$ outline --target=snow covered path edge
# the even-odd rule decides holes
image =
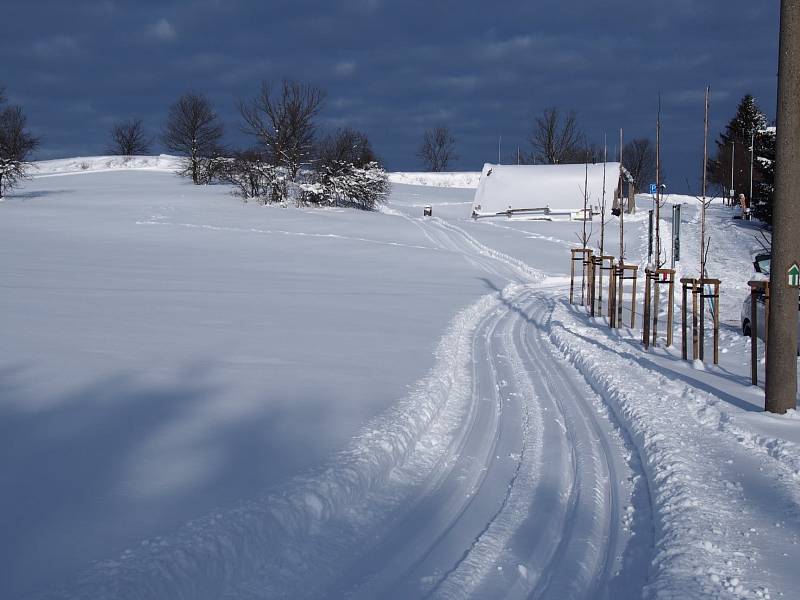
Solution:
[[[437,465],[447,452],[449,439],[457,428],[470,402],[472,337],[481,322],[501,304],[497,294],[489,294],[456,314],[435,352],[435,364],[426,377],[416,383],[407,397],[366,427],[325,469],[293,479],[285,486],[227,512],[209,515],[190,522],[172,536],[145,541],[138,547],[125,551],[119,558],[98,562],[68,587],[35,596],[39,598],[221,598],[231,593],[238,583],[256,574],[270,574],[276,594],[293,590],[303,597],[335,575],[348,554],[344,549],[360,543]],[[235,597],[240,597],[245,590],[234,590]]]
[[[596,336],[596,325],[563,299],[554,298],[550,338],[608,404],[643,458],[643,463],[653,504],[655,552],[644,594],[645,598],[669,598],[770,597],[767,584],[773,584],[765,572],[756,572],[758,549],[750,542],[747,513],[741,509],[741,489],[719,465],[723,463],[742,463],[749,458],[762,464],[762,470],[783,469],[791,465],[779,459],[777,449],[754,456],[738,451],[754,445],[751,436],[736,436],[737,430],[715,405],[718,400],[653,368],[644,353],[639,353],[622,338]]]

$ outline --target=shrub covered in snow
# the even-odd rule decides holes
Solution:
[[[331,164],[323,165],[317,170],[313,172],[311,183],[302,185],[307,201],[317,204],[326,204],[350,206],[366,210],[372,210],[383,201],[389,190],[388,176],[384,169],[376,162],[371,162],[359,167],[350,162],[338,161]]]

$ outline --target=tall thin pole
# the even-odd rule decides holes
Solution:
[[[748,206],[752,206],[753,188],[754,147],[754,138],[755,132],[754,129],[751,133],[750,158],[750,185],[748,201]]]
[[[499,165],[501,162],[501,144],[502,136],[500,136],[498,140],[498,159],[497,164]]]
[[[586,226],[588,206],[588,161],[585,165],[585,173],[584,196],[583,225],[583,229],[582,244],[584,250],[586,249],[588,241],[586,231]]]
[[[699,262],[700,268],[700,278],[706,277],[705,260],[706,234],[707,184],[707,167],[708,145],[708,129],[709,107],[709,95],[710,89],[707,85],[705,92],[704,119],[704,142],[703,165],[701,212],[700,260]]]
[[[770,293],[770,306],[768,323],[766,377],[766,410],[782,414],[796,406],[797,388],[797,350],[798,288],[789,287],[788,269],[800,261],[800,204],[796,200],[796,193],[800,186],[800,110],[797,100],[800,95],[800,53],[796,52],[800,44],[800,3],[795,0],[782,0],[780,28],[775,190],[773,205],[773,224]]]
[[[661,137],[661,96],[659,92],[657,124],[656,141],[656,185],[655,218],[655,230],[656,234],[655,247],[655,269],[660,266],[661,249],[660,242],[660,216],[661,194],[661,159],[660,155]]]
[[[731,143],[732,148],[731,161],[731,181],[729,193],[729,199],[731,206],[733,203],[733,199],[735,195],[734,171],[735,159],[735,140],[732,140]]]
[[[619,206],[620,210],[619,241],[619,258],[620,268],[624,263],[624,216],[625,212],[623,186],[624,188],[623,165],[623,129],[620,127],[619,162],[620,160],[619,179]]]

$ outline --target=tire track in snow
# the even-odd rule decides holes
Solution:
[[[639,560],[624,560],[629,536],[619,532],[631,529],[628,509],[638,476],[638,463],[604,411],[596,412],[602,401],[575,370],[553,355],[550,344],[539,331],[547,327],[548,304],[527,289],[501,295],[505,306],[479,330],[474,348],[474,402],[494,404],[497,412],[478,429],[471,422],[461,453],[493,441],[493,451],[484,453],[483,475],[477,482],[455,467],[436,486],[430,486],[389,535],[363,554],[369,558],[344,575],[333,596],[351,598],[569,598],[615,598],[617,593],[640,593],[646,579],[652,538],[645,497],[640,530]]]

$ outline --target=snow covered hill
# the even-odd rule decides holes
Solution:
[[[148,170],[170,172],[175,172],[179,166],[180,158],[168,155],[160,155],[158,156],[100,156],[45,160],[32,163],[31,176],[38,177],[70,174],[102,172],[124,170]]]
[[[470,221],[471,174],[395,174],[391,200],[382,212],[265,207],[241,202],[224,186],[196,187],[174,176],[173,157],[145,157],[130,161],[101,157],[40,163],[39,175],[0,204],[0,246],[5,264],[0,303],[0,488],[0,598],[602,598],[791,597],[798,584],[797,547],[800,531],[800,418],[763,414],[763,390],[749,386],[748,342],[738,332],[738,310],[749,274],[754,231],[716,204],[711,210],[712,274],[723,278],[721,365],[681,362],[679,349],[640,347],[638,330],[612,331],[566,300],[566,276],[579,222]],[[645,264],[648,197],[641,196],[638,213],[625,221],[628,259]],[[693,275],[697,202],[690,197],[671,197],[683,205],[684,256],[679,273]],[[614,253],[618,232],[613,221],[605,232]],[[422,218],[423,206],[433,205],[434,217]]]

